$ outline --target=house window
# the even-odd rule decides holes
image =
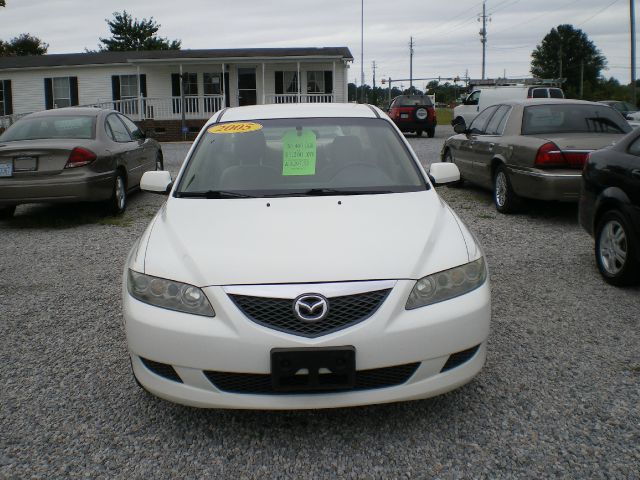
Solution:
[[[324,71],[308,71],[307,74],[307,93],[326,93],[325,86]]]
[[[298,93],[298,81],[297,72],[289,71],[285,71],[283,74],[283,92],[288,93]]]
[[[183,90],[185,96],[197,96],[198,92],[197,73],[183,73]]]
[[[203,73],[204,95],[221,95],[221,75],[216,73]]]
[[[120,99],[130,99],[138,97],[138,79],[137,75],[120,75]]]
[[[71,105],[71,100],[70,81],[69,77],[57,77],[52,79],[52,83],[53,103],[54,108],[60,108],[67,107]]]

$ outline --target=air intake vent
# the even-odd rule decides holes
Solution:
[[[142,362],[148,370],[155,374],[170,380],[182,383],[181,379],[173,367],[170,365],[150,360],[140,357]]]
[[[297,393],[314,394],[331,392],[333,390],[294,392],[289,390],[285,393],[273,391],[271,376],[267,374],[255,374],[209,371],[203,372],[218,390],[232,393],[255,394],[286,394]],[[417,369],[420,363],[412,363],[403,365],[374,369],[357,371],[355,385],[353,389],[348,390],[340,389],[339,392],[343,392],[376,389],[396,386],[407,382]]]
[[[447,361],[441,370],[441,373],[455,368],[470,360],[476,353],[481,345],[478,345],[469,349],[455,353],[449,356]]]

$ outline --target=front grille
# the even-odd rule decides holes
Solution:
[[[457,367],[470,360],[476,353],[481,345],[478,345],[469,349],[455,353],[449,356],[448,360],[442,368],[441,373],[452,369]]]
[[[267,374],[255,374],[209,371],[204,371],[205,375],[214,386],[220,390],[231,393],[252,394],[287,394],[298,393],[311,394],[326,393],[334,391],[341,392],[376,389],[396,386],[407,382],[417,369],[420,363],[409,364],[375,369],[356,371],[355,386],[351,389],[312,391],[298,391],[277,392],[273,390],[271,376]]]
[[[293,308],[294,300],[229,294],[229,296],[239,309],[251,320],[259,324],[273,329],[292,334],[312,338],[331,333],[351,326],[365,320],[375,313],[387,297],[391,289],[385,289],[358,294],[328,298],[329,312],[323,320],[315,323],[303,322],[295,316]]]
[[[140,357],[142,362],[148,370],[155,374],[174,381],[182,383],[181,379],[175,370],[171,365],[153,361]]]

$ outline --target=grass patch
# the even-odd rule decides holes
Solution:
[[[453,110],[451,109],[436,109],[436,113],[437,121],[438,125],[450,125],[453,118]]]
[[[493,215],[481,213],[482,214],[478,214],[477,217],[483,219],[493,219],[497,218]]]

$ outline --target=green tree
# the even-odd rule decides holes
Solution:
[[[25,33],[13,38],[7,42],[0,40],[0,56],[15,56],[38,55],[43,55],[47,53],[49,45],[38,38],[27,33]]]
[[[582,30],[574,28],[572,25],[564,24],[550,31],[532,53],[531,72],[537,78],[567,78],[564,88],[569,97],[578,96],[581,90],[580,85],[581,74],[584,81],[584,88],[591,90],[597,83],[601,72],[606,66],[606,59],[595,45]]]
[[[170,40],[156,35],[161,25],[156,22],[153,18],[138,20],[125,11],[121,12],[114,12],[112,20],[106,19],[110,31],[112,35],[110,38],[100,38],[101,45],[99,45],[99,51],[123,51],[146,50],[179,50],[181,47],[181,40]]]

